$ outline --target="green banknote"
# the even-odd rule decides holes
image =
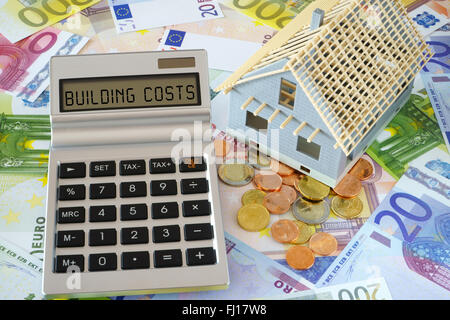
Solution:
[[[0,238],[0,300],[25,300],[42,299],[43,297],[41,288],[42,274],[42,265],[41,261],[25,252],[25,251],[12,243],[1,237]]]
[[[401,177],[408,167],[408,163],[435,148],[439,148],[445,151],[445,144],[428,95],[425,89],[415,90],[406,104],[381,133],[367,151],[367,154],[372,158],[397,180]],[[423,88],[420,79],[416,83],[415,87]]]

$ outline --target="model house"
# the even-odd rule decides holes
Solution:
[[[230,107],[227,131],[243,142],[257,145],[262,152],[332,187],[336,185],[366,150],[378,134],[408,100],[412,87],[412,81],[426,62],[431,58],[432,53],[420,34],[416,31],[403,6],[396,0],[316,0],[302,12],[215,90],[230,94]],[[247,132],[259,132],[260,139],[254,141]],[[276,128],[279,139],[271,139],[275,132]]]

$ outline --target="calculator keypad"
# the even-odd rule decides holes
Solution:
[[[93,272],[158,268],[187,267],[217,263],[216,252],[213,247],[214,231],[212,223],[212,209],[208,194],[210,190],[207,175],[207,163],[203,157],[186,158],[176,161],[169,157],[163,158],[114,160],[64,163],[59,164],[58,203],[56,214],[57,227],[55,237],[56,251],[53,272],[58,273],[65,273],[70,266],[77,266],[81,272]]]

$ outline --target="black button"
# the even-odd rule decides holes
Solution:
[[[192,157],[188,158],[184,158],[180,160],[180,163],[179,168],[180,172],[195,172],[204,171],[208,168],[207,167],[205,160],[203,157]]]
[[[189,194],[206,193],[209,191],[208,182],[208,180],[204,178],[199,178],[195,179],[182,179],[180,183],[181,185],[181,193],[184,194]]]
[[[67,208],[59,208],[58,211],[57,218],[57,222],[61,224],[70,223],[81,223],[85,222],[85,208],[83,207],[69,207]]]
[[[116,208],[113,204],[108,206],[91,206],[90,208],[89,217],[89,221],[92,222],[103,222],[116,221]]]
[[[150,173],[152,174],[171,173],[175,173],[176,169],[175,164],[171,158],[162,158],[158,159],[151,159],[150,162]]]
[[[160,250],[154,252],[154,264],[155,268],[159,268],[174,267],[182,266],[182,254],[181,250]]]
[[[177,185],[176,180],[153,180],[155,181],[151,181],[150,189],[152,197],[153,196],[174,195],[178,194],[177,193]]]
[[[152,206],[152,218],[155,219],[178,218],[179,217],[179,213],[178,204],[177,202],[170,202],[166,203],[153,203]]]
[[[144,220],[148,218],[147,205],[145,204],[131,204],[127,205],[121,205],[121,221],[138,220]]]
[[[71,230],[69,231],[59,231],[58,230],[56,239],[57,239],[56,245],[58,248],[71,247],[83,247],[85,242],[84,239],[84,231],[82,230]]]
[[[135,197],[144,197],[147,195],[147,191],[146,182],[122,182],[120,186],[120,195],[122,198]]]
[[[185,239],[186,241],[205,240],[213,239],[213,227],[212,225],[208,223],[203,223],[205,224],[188,224],[184,226]]]
[[[60,164],[59,169],[59,178],[63,179],[72,178],[84,178],[86,175],[86,167],[85,163],[67,163],[63,164]]]
[[[115,229],[94,229],[89,231],[89,246],[97,246],[116,245],[117,243],[117,233]]]
[[[61,201],[80,200],[84,200],[86,196],[86,190],[85,185],[63,185],[65,186],[60,186],[58,190],[58,199]]]
[[[115,198],[116,196],[116,187],[115,183],[101,183],[99,184],[91,184],[90,187],[90,199],[108,199]]]
[[[128,161],[121,161],[120,164],[120,175],[138,175],[145,174],[146,172],[146,165],[145,160],[130,160]]]
[[[150,261],[149,252],[147,251],[141,251],[139,252],[126,252],[122,253],[122,269],[126,270],[129,269],[146,269],[150,267]]]
[[[207,200],[197,200],[193,201],[184,201],[182,205],[183,211],[183,217],[207,216],[211,214],[211,205],[209,201]]]
[[[148,243],[149,241],[148,228],[146,227],[136,227],[134,228],[122,228],[121,231],[121,244],[137,244]]]
[[[90,176],[93,177],[100,177],[115,176],[116,174],[116,165],[115,161],[101,161],[97,162],[91,162],[90,165]]]
[[[186,261],[188,266],[208,265],[215,264],[216,262],[216,255],[215,250],[211,247],[208,247],[204,248],[197,248],[187,249],[186,252]]]
[[[179,225],[170,225],[168,226],[159,226],[153,227],[153,242],[156,243],[174,242],[178,242],[181,240],[180,235],[180,229]]]
[[[84,272],[84,256],[82,255],[64,255],[60,256],[56,256],[55,263],[55,267],[54,271],[57,273],[66,273],[68,268],[74,266],[78,267],[80,272]]]
[[[117,268],[117,255],[114,253],[103,253],[101,254],[90,254],[89,257],[89,271],[107,271],[116,270]]]

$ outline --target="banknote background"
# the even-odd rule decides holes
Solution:
[[[372,299],[374,283],[379,286],[378,293],[373,298],[386,299],[449,299],[448,286],[436,283],[436,277],[426,277],[410,257],[421,248],[434,249],[433,254],[426,257],[431,267],[448,277],[449,259],[447,218],[449,199],[426,188],[422,182],[410,178],[407,174],[419,170],[419,177],[435,177],[443,190],[449,186],[448,138],[443,134],[448,128],[448,113],[439,113],[437,105],[448,104],[449,86],[435,86],[431,77],[448,77],[449,28],[448,21],[448,1],[424,1],[402,0],[407,7],[410,17],[421,21],[431,15],[440,22],[421,30],[437,54],[416,80],[411,98],[363,157],[373,165],[374,173],[371,179],[364,182],[360,198],[363,203],[363,212],[357,219],[345,220],[331,213],[330,219],[314,229],[332,234],[338,241],[338,250],[333,256],[317,257],[312,269],[297,272],[286,263],[285,254],[288,247],[273,240],[268,229],[255,233],[246,232],[237,224],[236,214],[241,205],[241,195],[253,186],[235,188],[220,182],[223,221],[225,226],[231,281],[230,289],[224,291],[126,297],[114,297],[118,299],[252,299],[262,298],[277,299],[351,299],[359,295],[365,299],[367,291]],[[0,296],[6,299],[43,299],[39,290],[41,271],[36,269],[42,257],[46,193],[46,167],[48,156],[49,110],[48,73],[40,71],[47,70],[48,57],[55,54],[90,54],[158,50],[165,31],[173,29],[199,35],[265,44],[279,29],[315,0],[280,0],[268,1],[220,0],[220,8],[225,18],[148,28],[117,34],[117,24],[108,1],[92,1],[81,7],[72,5],[68,14],[49,17],[48,23],[34,29],[16,17],[21,8],[19,1],[5,0],[0,2],[0,71],[7,65],[3,52],[5,43],[21,49],[33,38],[46,31],[57,36],[49,56],[37,57],[37,65],[26,68],[27,75],[15,89],[6,90],[0,76],[0,114],[15,122],[32,125],[41,134],[37,140],[28,132],[20,131],[25,146],[27,166],[11,172],[11,167],[0,167],[0,237],[8,240],[0,239],[0,283],[10,286],[0,286]],[[433,208],[433,217],[420,225],[419,242],[411,244],[398,237],[400,231],[374,223],[375,216],[385,209],[387,201],[396,193],[409,193],[420,198]],[[211,90],[211,114],[215,140],[226,140],[239,155],[245,155],[246,146],[236,141],[225,133],[229,97]],[[210,87],[215,88],[232,73],[223,70],[210,69]],[[356,251],[344,267],[335,272],[336,267],[350,251]],[[271,216],[271,223],[284,218],[294,220],[292,213],[288,212],[280,216]],[[11,281],[9,277],[11,267],[18,272],[20,282]],[[14,252],[25,259],[12,259],[8,251]],[[408,231],[414,230],[417,224],[405,224]],[[41,0],[32,5],[42,11]],[[448,172],[444,179],[435,172]],[[33,82],[35,75],[39,75],[39,85]],[[370,236],[375,233],[380,234],[379,241]],[[30,266],[21,264],[24,260],[33,262]],[[32,92],[22,92],[28,86],[33,88]],[[1,126],[2,137],[8,134]],[[21,160],[24,154],[13,155]],[[383,245],[387,240],[391,243],[390,247]],[[233,152],[224,157],[236,157]],[[412,185],[422,192],[418,195]],[[438,219],[434,211],[442,213]]]

